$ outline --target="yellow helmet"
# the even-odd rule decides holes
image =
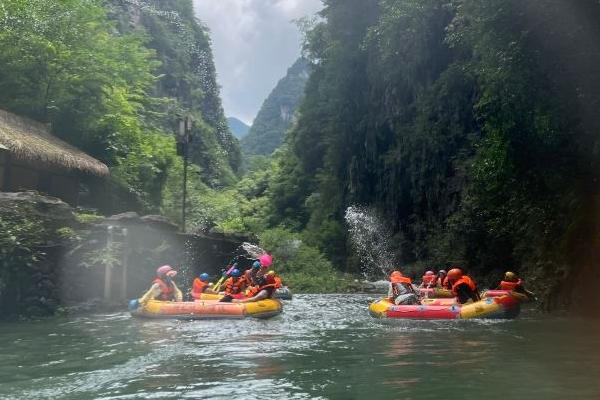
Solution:
[[[275,275],[275,271],[271,270],[269,271],[268,271],[267,275]]]
[[[517,275],[513,272],[509,271],[507,271],[504,276],[504,280],[507,281],[511,282],[513,281],[517,281],[518,279]]]

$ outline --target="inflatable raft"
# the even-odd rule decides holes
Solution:
[[[416,289],[421,296],[427,298],[454,298],[454,296],[451,290],[439,288],[419,288],[417,287]]]
[[[151,300],[146,304],[131,311],[132,316],[150,318],[200,319],[236,319],[248,317],[261,318],[269,318],[282,313],[282,303],[278,300],[270,299],[266,299],[257,302],[247,303],[222,303],[215,300],[200,300],[192,302],[168,302],[155,300]]]
[[[288,300],[292,300],[292,294],[288,287],[283,287],[275,290],[273,294],[273,299]],[[220,300],[224,295],[218,294],[212,294],[202,293],[200,296],[200,300]],[[245,296],[241,295],[234,295],[233,298],[245,298]]]
[[[477,302],[461,305],[456,303],[454,299],[427,299],[423,300],[421,305],[396,305],[387,299],[381,299],[370,304],[369,309],[371,316],[379,318],[418,319],[461,319],[484,318],[492,318],[507,319],[514,318],[520,313],[520,303],[518,299],[509,294],[497,297],[489,297]]]
[[[499,297],[509,295],[520,301],[521,303],[525,302],[529,302],[531,300],[525,294],[513,291],[505,290],[487,290],[482,293],[482,297],[485,298]]]

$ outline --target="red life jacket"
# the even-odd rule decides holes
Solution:
[[[157,278],[152,282],[159,285],[161,292],[158,298],[158,300],[165,301],[170,301],[174,300],[175,296],[175,290],[173,285],[168,284],[160,278]]]
[[[199,279],[200,278],[195,278],[193,282],[192,292],[191,293],[192,297],[196,299],[200,298],[200,295],[204,292],[206,288],[208,288],[209,284],[208,282],[204,282]]]
[[[505,281],[504,280],[500,282],[500,290],[511,290],[509,291],[515,290],[515,289],[523,284],[523,282],[520,278],[519,280],[515,282]]]
[[[256,293],[255,295],[261,292],[262,290],[270,288],[276,289],[276,284],[274,283],[268,283],[270,284],[266,284],[258,288]],[[274,290],[270,292],[269,299],[272,295],[274,291]]]
[[[467,285],[472,292],[477,293],[477,287],[474,281],[467,275],[463,275],[462,277],[455,282],[452,286],[452,291],[454,295],[458,295],[456,290],[460,285],[465,284]]]
[[[431,286],[435,285],[436,280],[436,276],[434,275],[423,275],[422,278],[422,282],[424,286]]]

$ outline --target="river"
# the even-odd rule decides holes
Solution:
[[[126,312],[0,324],[0,399],[303,399],[546,399],[600,399],[600,322],[549,318],[525,310],[519,319],[508,321],[379,321],[368,316],[367,305],[374,297],[365,295],[297,295],[293,301],[286,302],[283,315],[268,320],[190,321],[132,319]]]

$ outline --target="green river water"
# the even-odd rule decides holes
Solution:
[[[600,322],[550,318],[525,310],[519,319],[510,321],[379,321],[369,317],[367,306],[375,297],[364,295],[300,295],[284,305],[284,314],[269,320],[189,321],[132,319],[127,312],[0,324],[0,399],[314,399],[589,399],[600,399]]]

